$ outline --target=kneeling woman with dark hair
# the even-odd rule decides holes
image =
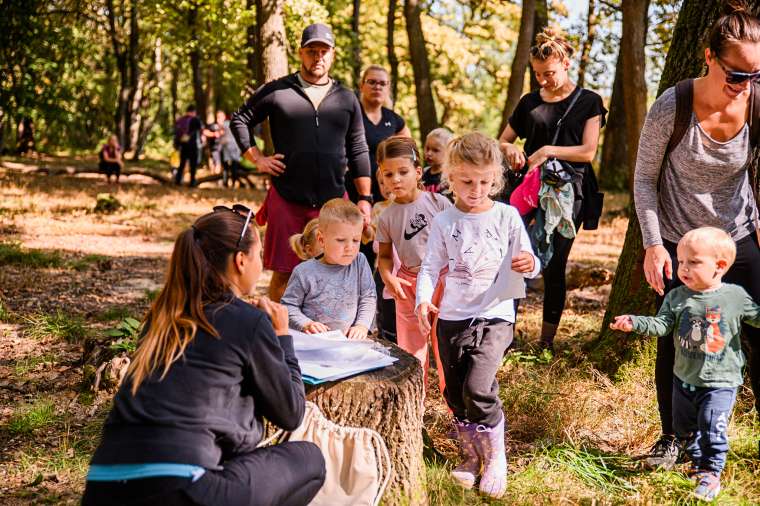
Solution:
[[[305,408],[304,385],[288,331],[288,310],[262,297],[254,306],[238,298],[251,293],[262,271],[261,244],[248,208],[237,205],[231,209],[221,206],[201,217],[177,238],[169,265],[166,284],[147,315],[144,332],[126,378],[116,396],[112,410],[105,423],[102,440],[93,457],[83,499],[83,505],[113,504],[147,505],[305,505],[314,497],[324,482],[325,468],[321,451],[312,443],[294,442],[256,449],[263,435],[262,417],[287,430],[294,430],[301,422]]]

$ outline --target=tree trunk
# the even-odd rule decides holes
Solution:
[[[598,339],[589,344],[597,363],[607,364],[613,372],[622,363],[631,357],[636,343],[641,338],[633,334],[622,334],[609,329],[609,324],[614,316],[625,314],[649,314],[655,311],[654,293],[646,283],[643,272],[643,264],[644,252],[639,224],[632,201],[630,205],[630,218],[623,249],[620,255],[616,272],[612,285],[609,301]],[[702,38],[722,12],[723,4],[722,0],[685,0],[681,7],[659,86],[658,95],[684,78],[697,77],[704,71],[704,57]],[[752,11],[756,13],[758,9],[758,2],[753,2]],[[757,155],[752,166],[757,166]],[[755,195],[760,188],[755,187]]]
[[[590,52],[594,42],[596,33],[596,29],[598,22],[598,18],[596,10],[596,0],[589,0],[588,5],[587,28],[586,35],[581,50],[579,62],[578,77],[577,84],[582,88],[585,84],[585,74],[589,62]]]
[[[361,54],[360,21],[361,0],[353,0],[353,9],[351,25],[352,47],[353,57],[352,66],[353,82],[354,88],[358,89],[360,84],[360,77],[362,69]]]
[[[547,0],[536,0],[535,11],[535,16],[533,26],[534,28],[531,43],[534,44],[536,35],[548,26],[548,20],[549,22],[548,13]],[[538,89],[539,85],[534,73],[530,71],[530,87],[531,91]]]
[[[432,91],[428,56],[421,24],[421,9],[419,0],[405,0],[404,13],[409,43],[410,54],[414,77],[421,139],[423,144],[428,133],[438,127],[438,121]]]
[[[328,383],[309,388],[307,398],[318,405],[327,418],[334,422],[345,426],[370,428],[378,432],[383,438],[388,449],[393,466],[390,483],[383,497],[383,504],[390,505],[409,504],[414,505],[427,504],[425,473],[423,459],[423,435],[424,393],[422,369],[419,362],[411,355],[391,344],[391,355],[400,359],[391,366],[335,383]]]
[[[633,188],[633,174],[635,166],[638,146],[639,135],[644,123],[647,107],[647,90],[645,78],[646,55],[645,50],[647,27],[647,15],[650,0],[630,0],[622,2],[623,22],[621,48],[627,48],[622,51],[623,93],[623,102],[625,114],[627,158],[629,188]]]
[[[622,45],[619,50],[607,122],[604,129],[604,137],[602,147],[599,175],[599,183],[602,189],[616,191],[629,190],[628,151],[626,143],[626,128],[623,98],[622,55],[623,49]]]
[[[387,27],[387,55],[390,69],[391,91],[391,100],[395,103],[397,95],[398,79],[399,74],[398,71],[399,62],[395,52],[395,43],[394,39],[396,18],[396,9],[398,0],[389,0],[388,4]]]
[[[261,85],[286,75],[288,71],[287,50],[287,40],[282,9],[285,0],[256,0],[257,32],[257,53],[260,59],[257,69],[257,82]],[[262,125],[266,154],[272,154],[274,150],[268,119]]]
[[[175,64],[172,68],[170,91],[171,99],[171,119],[169,127],[173,130],[175,123],[179,117],[178,102],[178,85],[180,69],[180,66]]]
[[[119,33],[116,23],[116,14],[113,0],[107,0],[106,7],[108,22],[108,31],[111,42],[117,69],[119,74],[119,89],[116,110],[114,114],[114,130],[121,146],[125,146],[128,128],[127,122],[128,112],[129,79],[128,72],[127,56],[120,40]]]
[[[140,98],[142,91],[141,83],[142,84],[140,68],[139,28],[138,17],[138,0],[132,0],[130,10],[130,24],[129,43],[127,55],[129,68],[129,92],[127,98],[127,108],[125,120],[125,138],[126,144],[122,144],[123,152],[132,150],[137,137],[135,127],[138,119]]]
[[[196,108],[198,117],[204,122],[206,118],[207,110],[206,96],[203,84],[203,78],[201,66],[201,60],[202,58],[198,33],[198,8],[197,3],[192,2],[190,8],[187,13],[187,23],[190,30],[190,37],[191,49],[189,53],[190,59],[191,77],[193,92],[194,104]]]
[[[525,82],[525,72],[529,65],[530,51],[534,29],[536,6],[535,0],[523,0],[522,5],[520,27],[514,56],[511,67],[510,75],[507,88],[507,93],[505,105],[502,113],[502,117],[497,135],[500,135],[506,127],[508,120],[522,96]]]
[[[258,80],[257,76],[258,68],[260,61],[258,57],[257,24],[253,23],[246,28],[246,41],[247,50],[246,57],[247,67],[249,74],[249,79],[245,86],[247,94],[252,94],[255,89],[261,84]],[[249,11],[254,10],[258,13],[255,0],[246,0],[246,9]]]

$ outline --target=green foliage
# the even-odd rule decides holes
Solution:
[[[12,321],[13,317],[10,311],[2,300],[0,300],[0,322],[8,322]]]
[[[94,208],[94,212],[102,214],[111,214],[119,210],[122,206],[121,202],[112,194],[108,193],[98,193],[96,199],[96,204]]]
[[[125,352],[130,354],[135,351],[140,331],[140,322],[134,318],[126,317],[120,323],[117,327],[107,330],[105,334],[110,338],[117,338],[110,346],[111,349],[120,352]]]
[[[68,315],[59,310],[53,314],[47,314],[41,313],[23,317],[27,324],[24,331],[25,335],[33,339],[43,340],[50,337],[64,340],[71,343],[81,342],[89,333],[83,321],[80,317]]]
[[[104,255],[94,254],[88,254],[83,257],[68,261],[66,266],[78,271],[84,271],[94,264],[106,269],[110,263],[110,258]]]
[[[132,314],[132,310],[127,306],[116,305],[108,308],[97,316],[96,319],[99,321],[107,322],[108,321],[121,320],[128,317]]]
[[[8,432],[14,435],[28,435],[39,429],[44,428],[54,423],[56,416],[53,401],[49,399],[41,399],[30,405],[23,406],[14,413],[9,420],[7,428]]]
[[[21,265],[36,268],[40,268],[61,267],[64,263],[63,259],[58,251],[46,252],[41,250],[29,249],[25,249],[17,242],[11,243],[0,243],[0,265]]]
[[[46,353],[42,355],[24,357],[16,361],[13,366],[14,375],[18,378],[21,378],[29,372],[32,371],[42,364],[54,364],[57,357],[51,353]]]
[[[161,291],[161,289],[146,289],[145,292],[145,298],[147,302],[151,303],[156,300],[156,299]]]
[[[553,355],[551,351],[547,349],[543,349],[537,354],[519,351],[510,351],[504,359],[502,365],[515,364],[538,364],[545,365],[550,363],[553,359]]]

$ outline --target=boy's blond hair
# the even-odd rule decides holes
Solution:
[[[324,231],[329,224],[340,223],[348,223],[356,225],[362,223],[364,218],[358,207],[353,203],[342,198],[334,198],[325,203],[321,208],[318,223],[319,228]]]
[[[490,166],[494,168],[494,182],[488,196],[495,196],[504,188],[505,180],[502,165],[503,158],[498,141],[479,132],[471,132],[455,138],[448,143],[446,161],[443,168],[442,180],[452,188],[450,176],[455,171],[464,163],[481,167]]]
[[[700,227],[689,231],[679,240],[679,245],[687,246],[695,250],[708,252],[720,260],[725,260],[727,263],[727,269],[734,263],[736,256],[736,244],[729,234],[720,228],[712,227]]]
[[[437,139],[442,142],[443,146],[447,145],[453,136],[453,133],[446,128],[440,127],[429,132],[426,137],[424,142],[426,142],[433,138]]]
[[[289,239],[289,243],[292,249],[299,259],[303,260],[307,260],[313,257],[306,251],[310,248],[313,249],[317,242],[317,234],[319,219],[315,218],[308,222],[304,228],[302,233],[292,235]]]

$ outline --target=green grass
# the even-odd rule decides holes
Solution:
[[[96,320],[103,322],[107,322],[119,320],[123,320],[124,318],[133,316],[133,310],[128,306],[120,305],[116,305],[108,308],[104,311],[96,316]]]
[[[75,270],[80,271],[88,270],[87,269],[94,264],[102,264],[108,261],[109,257],[104,255],[94,254],[88,254],[83,257],[66,262],[66,266]]]
[[[161,290],[160,288],[158,289],[146,289],[145,292],[145,298],[147,302],[152,303],[156,299],[159,294]]]
[[[39,364],[54,364],[57,358],[55,354],[51,353],[44,353],[46,354],[25,357],[15,361],[13,368],[14,375],[18,378],[20,378],[36,368]]]
[[[8,323],[13,321],[13,316],[11,312],[2,300],[0,300],[0,322]]]
[[[0,265],[15,265],[26,266],[34,268],[41,268],[60,267],[64,265],[64,260],[59,251],[47,252],[40,250],[22,248],[20,244],[14,242],[12,243],[0,243]]]
[[[56,421],[55,407],[52,400],[48,399],[41,399],[32,404],[20,407],[10,418],[7,429],[11,434],[18,435],[27,435],[32,433],[36,430],[52,425]]]
[[[24,331],[26,336],[35,339],[41,340],[50,337],[61,339],[71,343],[81,342],[89,334],[88,330],[83,321],[80,317],[69,315],[58,310],[53,314],[49,314],[39,313],[24,317],[27,324]]]

